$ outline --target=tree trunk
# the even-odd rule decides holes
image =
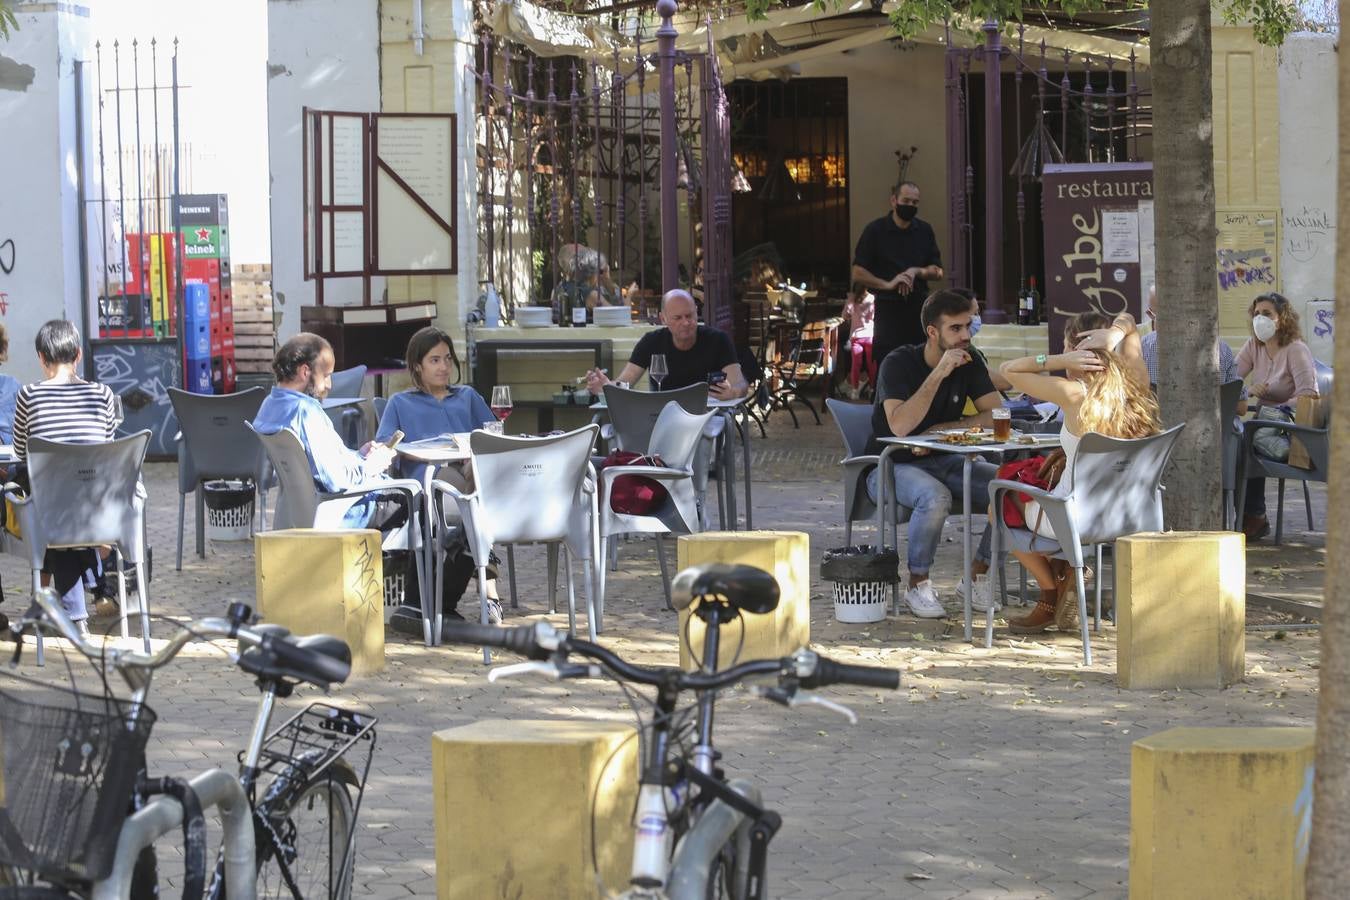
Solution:
[[[1320,660],[1320,685],[1311,852],[1306,884],[1308,898],[1319,900],[1344,897],[1350,880],[1350,757],[1346,749],[1350,744],[1350,611],[1340,605],[1350,588],[1350,497],[1350,398],[1350,329],[1343,327],[1334,332],[1334,368],[1339,373],[1333,390],[1330,473],[1341,472],[1343,476],[1329,478],[1327,490],[1326,563]],[[1338,53],[1338,211],[1350,209],[1350,62],[1345,52]],[[1345,310],[1350,292],[1350,238],[1338,228],[1336,281],[1337,309]],[[1350,13],[1350,0],[1341,0],[1341,21]]]
[[[1157,304],[1159,337],[1159,394],[1165,427],[1185,422],[1167,477],[1164,499],[1167,526],[1176,530],[1217,530],[1223,528],[1221,458],[1217,340],[1218,301],[1214,259],[1216,243],[1211,76],[1211,0],[1170,0],[1151,5],[1151,67],[1154,107],[1153,127]]]

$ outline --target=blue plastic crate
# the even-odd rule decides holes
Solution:
[[[207,357],[201,357],[189,356],[185,367],[184,380],[185,389],[192,393],[205,394],[211,394],[215,393],[212,382],[212,372],[211,359]]]
[[[185,285],[185,302],[184,311],[185,317],[189,324],[196,322],[209,322],[210,316],[210,294],[208,284],[193,282]]]
[[[204,320],[199,321],[187,320],[183,339],[185,354],[188,358],[205,359],[210,357],[212,351],[210,325],[208,321]]]

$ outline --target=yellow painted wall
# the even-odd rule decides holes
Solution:
[[[413,0],[384,0],[380,5],[380,75],[381,111],[388,113],[458,113],[458,214],[459,276],[389,276],[387,284],[390,303],[430,299],[437,303],[442,328],[462,321],[461,295],[469,302],[476,298],[476,254],[465,250],[477,246],[477,225],[471,214],[475,205],[463,201],[475,191],[473,150],[471,142],[466,150],[463,138],[466,123],[471,126],[474,109],[456,101],[463,82],[457,79],[466,60],[466,48],[454,39],[457,30],[465,30],[454,18],[458,8],[463,16],[468,9],[453,0],[423,0],[424,31],[427,35],[421,56],[416,53],[411,37]]]
[[[1250,27],[1225,27],[1216,22],[1213,28],[1212,57],[1215,188],[1215,203],[1221,224],[1227,212],[1249,212],[1255,209],[1270,210],[1277,225],[1280,219],[1278,64],[1276,49],[1258,44]],[[1220,332],[1232,345],[1239,346],[1249,336],[1246,311],[1251,298],[1265,290],[1280,289],[1278,271],[1274,285],[1245,285],[1229,290],[1220,290]]]

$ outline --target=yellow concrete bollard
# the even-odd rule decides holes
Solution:
[[[384,667],[383,577],[380,533],[375,530],[337,530],[289,529],[255,534],[256,584],[257,609],[265,622],[280,625],[299,635],[328,634],[344,639],[351,649],[354,676],[381,671]]]
[[[707,532],[679,537],[677,549],[678,569],[706,563],[730,563],[751,565],[775,575],[780,588],[780,600],[776,611],[762,615],[744,614],[740,623],[722,627],[718,668],[730,667],[734,658],[739,661],[779,658],[806,646],[810,640],[810,556],[808,535],[800,532],[782,531],[752,531],[748,532]],[[688,671],[697,668],[696,659],[703,655],[705,624],[687,608],[679,612],[680,666]]]
[[[599,721],[539,720],[483,720],[438,732],[431,737],[437,896],[440,900],[482,900],[486,898],[549,898],[553,900],[591,900],[605,895],[596,884],[597,868],[607,890],[617,893],[627,885],[631,869],[633,837],[631,818],[637,793],[638,741],[633,726]]]
[[[1171,729],[1135,742],[1132,749],[1129,895],[1132,900],[1183,898],[1190,900],[1272,900],[1302,898],[1311,824],[1314,753],[1314,728],[1212,728],[1184,727]]]
[[[1245,541],[1239,532],[1170,532],[1137,534],[1121,538],[1115,544],[1115,574],[1118,639],[1117,674],[1119,687],[1130,689],[1191,688],[1219,688],[1240,681],[1244,676],[1245,632]]]

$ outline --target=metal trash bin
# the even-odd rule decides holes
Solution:
[[[215,541],[243,541],[251,539],[255,491],[252,482],[219,480],[206,482],[203,486],[203,499],[206,511],[206,538]]]
[[[858,545],[828,550],[824,553],[821,564],[821,579],[834,582],[834,603],[836,620],[843,623],[871,623],[885,620],[888,606],[888,588],[898,580],[899,558],[895,548]]]

